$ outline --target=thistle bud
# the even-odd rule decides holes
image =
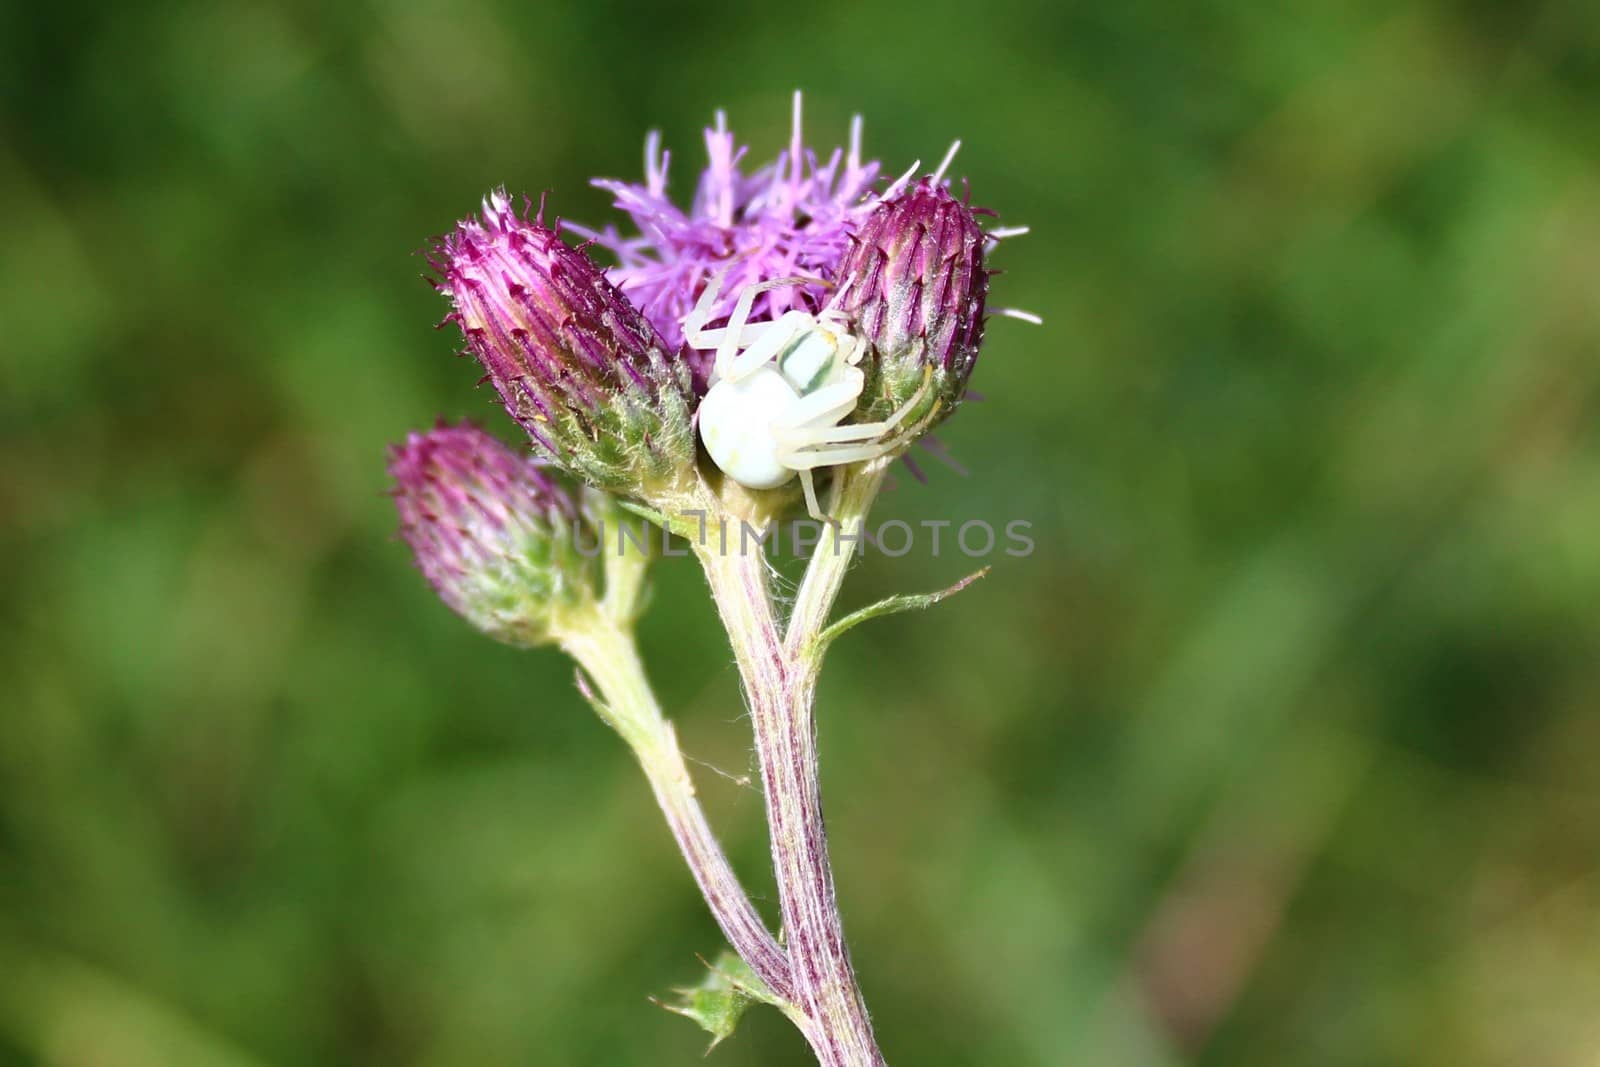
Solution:
[[[400,535],[412,551],[417,565],[447,605],[487,635],[509,644],[528,647],[546,643],[561,612],[594,597],[593,568],[575,541],[583,521],[575,502],[534,457],[516,454],[492,436],[467,422],[453,427],[442,423],[426,433],[413,433],[391,449],[389,472],[396,482],[392,491],[401,519]]]
[[[540,454],[581,480],[606,490],[658,501],[692,479],[695,450],[691,422],[692,384],[688,366],[666,354],[648,321],[581,251],[568,245],[537,216],[516,213],[502,190],[486,198],[481,221],[469,218],[437,243],[431,261],[441,277],[436,286],[452,298],[454,309],[447,321],[455,321],[509,413],[528,434]]]
[[[954,198],[945,187],[926,180],[881,203],[861,225],[839,269],[840,285],[829,306],[844,312],[873,349],[876,370],[864,393],[858,419],[880,418],[911,401],[927,384],[923,400],[906,419],[907,426],[932,416],[932,422],[947,417],[963,397],[983,337],[988,275],[983,264],[986,237],[969,205]]]

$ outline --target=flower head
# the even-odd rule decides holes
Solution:
[[[795,306],[812,310],[825,298],[826,283],[833,281],[852,232],[869,216],[883,195],[892,195],[904,178],[883,194],[874,191],[881,165],[861,158],[861,119],[852,121],[849,149],[835,148],[825,160],[803,144],[799,95],[795,94],[791,143],[773,162],[746,175],[740,168],[748,149],[738,144],[721,111],[704,135],[709,164],[702,173],[689,210],[674,205],[666,193],[670,155],[661,149],[659,136],[651,133],[646,146],[646,180],[642,185],[598,178],[594,184],[614,194],[616,207],[628,214],[639,233],[622,237],[614,226],[597,231],[573,227],[613,253],[620,263],[607,274],[645,314],[668,346],[676,350],[683,343],[682,322],[711,277],[725,273],[725,284],[708,321],[725,318],[746,285],[786,276],[816,277],[822,285],[775,288],[757,299],[751,321],[773,319]]]
[[[908,420],[908,426],[920,418],[947,416],[963,396],[983,339],[989,273],[983,265],[987,235],[979,225],[974,210],[937,181],[924,180],[878,205],[859,230],[840,269],[840,283],[828,306],[844,313],[873,348],[876,379],[869,382],[857,418],[874,418],[908,403],[927,385],[926,400]]]
[[[506,643],[527,647],[547,642],[560,611],[593,595],[592,566],[575,544],[578,530],[584,521],[574,500],[533,456],[519,455],[470,422],[452,426],[442,422],[426,433],[413,432],[390,452],[389,474],[396,480],[392,492],[400,517],[400,535],[411,549],[417,565],[447,605],[480,630]]]
[[[506,407],[545,458],[599,488],[652,499],[671,492],[693,475],[694,447],[690,416],[692,385],[687,367],[664,352],[650,324],[583,251],[564,244],[557,231],[544,225],[542,215],[517,214],[502,189],[485,200],[481,220],[468,218],[436,243],[430,260],[440,276],[435,286],[450,296],[455,308],[447,320],[456,322]]]

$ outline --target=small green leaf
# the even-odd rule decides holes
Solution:
[[[708,974],[698,986],[674,989],[674,1001],[654,1000],[663,1008],[691,1019],[713,1036],[708,1052],[733,1033],[746,1010],[754,1003],[763,1002],[783,1006],[743,960],[730,950],[724,950],[714,963],[707,964]]]
[[[809,651],[812,656],[820,656],[837,637],[863,622],[880,616],[912,610],[924,609],[960,592],[968,586],[988,574],[991,568],[985,567],[947,588],[933,593],[916,595],[906,594],[892,596],[849,614],[826,627],[812,640]]]
[[[652,522],[665,529],[670,529],[673,520],[662,512],[623,497],[615,497],[613,502],[622,509]]]

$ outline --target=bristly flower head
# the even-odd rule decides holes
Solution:
[[[481,220],[468,218],[436,243],[429,260],[440,276],[435,286],[449,295],[455,308],[446,321],[456,322],[510,414],[528,434],[540,454],[582,480],[605,490],[651,499],[669,496],[693,477],[695,447],[690,419],[692,384],[688,368],[663,350],[650,324],[583,251],[563,243],[557,230],[544,225],[542,214],[517,213],[502,189],[485,200]]]
[[[607,273],[647,316],[670,348],[682,346],[682,322],[711,277],[726,272],[721,298],[711,311],[710,322],[727,317],[745,286],[778,277],[804,276],[832,282],[852,234],[884,196],[892,195],[905,183],[904,177],[880,194],[874,190],[881,165],[861,159],[861,119],[852,121],[849,149],[835,148],[824,161],[802,141],[800,94],[795,93],[791,142],[777,160],[746,175],[740,168],[748,149],[738,144],[721,111],[704,135],[709,164],[701,174],[691,207],[685,212],[667,197],[669,154],[661,149],[659,135],[652,133],[646,143],[646,180],[642,185],[598,178],[594,184],[613,193],[617,207],[630,216],[639,234],[624,237],[612,226],[596,232],[572,226],[615,254],[620,264]],[[796,306],[812,310],[825,298],[824,286],[777,288],[757,298],[751,321],[771,319]]]
[[[989,237],[979,225],[974,210],[937,181],[924,180],[877,206],[852,239],[851,249],[840,268],[840,283],[828,307],[843,311],[873,348],[876,376],[864,391],[860,418],[878,417],[910,401],[927,384],[926,400],[908,422],[934,415],[929,424],[948,415],[962,399],[983,338],[989,274],[983,264]]]
[[[447,605],[486,634],[513,645],[529,647],[551,640],[551,627],[563,610],[593,595],[592,567],[575,540],[584,521],[575,502],[533,456],[520,455],[469,422],[452,427],[442,422],[426,433],[414,432],[391,450],[389,472],[396,482],[392,491],[400,517],[400,534],[413,553],[417,565]]]

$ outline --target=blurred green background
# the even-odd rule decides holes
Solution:
[[[1600,1054],[1600,298],[1600,14],[1592,3],[1022,4],[706,6],[694,14],[622,4],[260,2],[6,5],[0,11],[0,473],[3,711],[0,721],[0,1062],[63,1067],[700,1063],[703,1035],[645,999],[693,979],[720,942],[625,751],[581,703],[556,652],[518,654],[478,637],[434,600],[391,535],[383,446],[442,413],[507,426],[446,333],[414,252],[501,181],[588,222],[609,217],[589,175],[637,176],[645,130],[663,128],[686,197],[703,125],[720,105],[760,159],[784,143],[790,90],[806,88],[811,143],[836,144],[859,109],[870,151],[894,171],[960,137],[976,199],[1035,231],[1000,250],[996,300],[1042,313],[1043,329],[996,320],[973,385],[984,394],[942,433],[971,476],[940,468],[884,497],[878,517],[1031,520],[1038,549],[937,610],[863,627],[833,653],[820,703],[825,785],[848,932],[888,1056],[895,1065],[1593,1065]],[[642,639],[714,816],[748,881],[772,903],[758,795],[732,780],[752,769],[730,657],[690,561],[666,564]],[[923,552],[858,568],[847,602],[951,583],[969,562]],[[806,1064],[802,1041],[769,1011],[712,1054],[724,1066]]]

